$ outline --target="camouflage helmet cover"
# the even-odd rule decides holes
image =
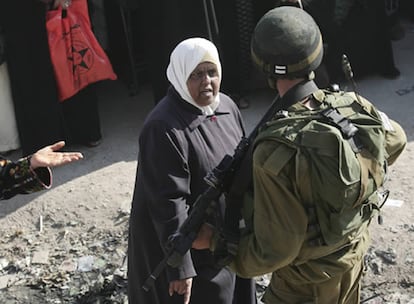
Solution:
[[[302,9],[289,6],[281,6],[273,9],[269,11],[260,19],[255,28],[252,36],[251,47],[251,53],[253,61],[268,77],[275,78],[294,78],[306,76],[317,68],[321,63],[323,54],[323,46],[321,34],[319,28],[311,16]]]

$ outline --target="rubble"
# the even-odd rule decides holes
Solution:
[[[89,304],[127,304],[127,245],[129,212],[120,209],[112,220],[112,227],[101,227],[95,224],[88,225],[80,220],[59,221],[50,215],[44,213],[41,232],[37,227],[31,229],[16,229],[5,232],[0,242],[2,250],[0,254],[0,303],[11,304],[62,304],[66,303]],[[362,303],[371,304],[393,303],[398,304],[414,304],[414,281],[413,276],[390,280],[385,276],[389,267],[413,267],[414,259],[411,252],[402,256],[392,247],[385,249],[373,247],[369,250],[365,260],[367,271],[371,276],[364,282],[362,293]],[[270,280],[270,274],[256,278],[257,294],[259,302]],[[388,230],[393,234],[403,231],[409,233],[414,232],[413,225],[406,225]]]
[[[94,227],[84,227],[84,233],[80,234],[75,233],[71,228],[86,225],[73,221],[65,223],[59,222],[54,222],[52,218],[47,219],[43,218],[43,231],[29,231],[17,230],[4,234],[0,242],[2,249],[0,259],[0,303],[38,304],[53,303],[86,303],[101,304],[105,303],[118,304],[127,303],[126,290],[126,275],[127,221],[129,214],[120,212],[114,221],[118,222],[123,219],[124,224],[123,229],[115,229],[105,230]]]

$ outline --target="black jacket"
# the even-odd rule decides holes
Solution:
[[[214,269],[211,253],[207,250],[192,250],[184,256],[182,267],[176,268],[168,267],[157,279],[153,288],[148,292],[143,291],[142,286],[151,273],[164,256],[163,248],[169,236],[176,232],[178,228],[186,218],[188,210],[196,199],[208,186],[203,179],[209,171],[215,167],[226,154],[233,154],[234,150],[244,133],[240,112],[234,102],[224,94],[220,95],[221,101],[213,116],[203,115],[200,110],[181,99],[175,90],[170,88],[166,97],[159,102],[148,116],[144,124],[139,140],[139,152],[137,174],[130,221],[128,261],[128,274],[129,300],[131,304],[173,303],[173,297],[168,296],[168,285],[170,281],[196,276],[193,281],[192,296],[193,303],[230,303],[233,296],[235,276],[226,269]]]

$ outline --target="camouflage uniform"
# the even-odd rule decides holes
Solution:
[[[30,169],[30,157],[26,157],[14,162],[0,157],[0,172],[1,176],[0,181],[0,199],[8,199],[18,194],[27,194],[50,188],[52,183],[52,177],[50,169],[46,167],[38,168],[34,170]]]

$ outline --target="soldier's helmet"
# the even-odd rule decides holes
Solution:
[[[319,66],[322,60],[323,52],[323,46],[322,37],[319,28],[316,23],[310,15],[302,9],[296,7],[286,6],[281,6],[268,11],[258,22],[253,32],[251,44],[251,54],[253,62],[271,79],[284,78],[295,78],[306,77]]]

